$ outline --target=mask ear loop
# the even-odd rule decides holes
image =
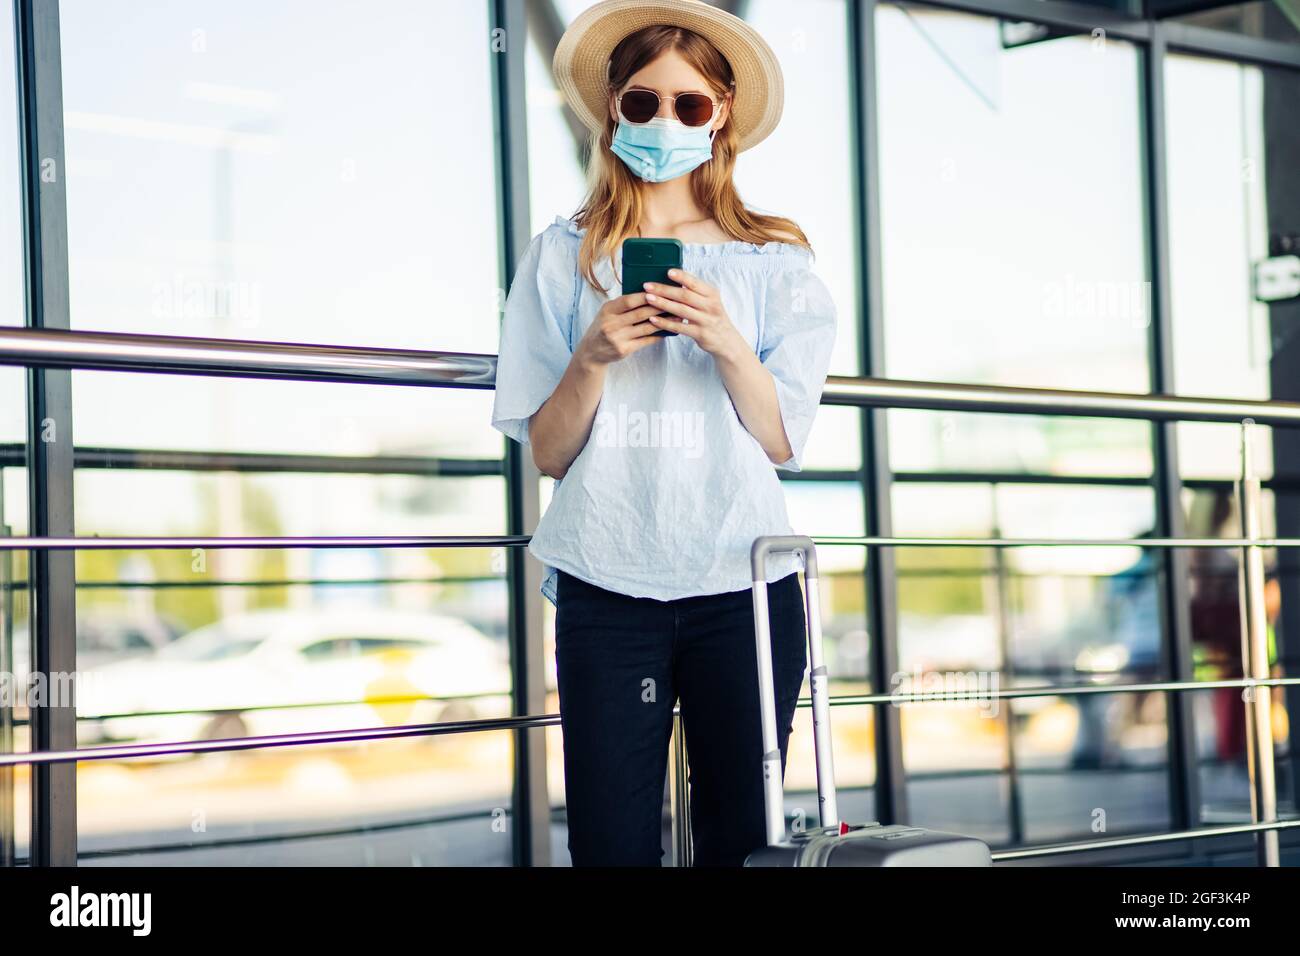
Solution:
[[[713,143],[721,127],[715,129],[711,129],[710,134],[710,143]],[[735,82],[734,79],[729,82],[729,95],[734,96]],[[725,102],[726,95],[724,95],[724,100]]]

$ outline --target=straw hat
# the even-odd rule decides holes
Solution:
[[[611,52],[624,37],[648,26],[664,24],[684,27],[708,39],[730,63],[735,83],[729,122],[734,124],[741,152],[758,144],[776,127],[783,109],[783,76],[773,50],[756,30],[739,18],[700,0],[602,0],[581,13],[568,27],[557,46],[553,61],[553,75],[569,106],[586,126],[595,131],[603,129],[608,103],[608,65]]]

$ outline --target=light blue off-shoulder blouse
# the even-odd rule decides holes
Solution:
[[[776,468],[798,470],[828,371],[836,329],[836,309],[825,283],[812,271],[812,256],[805,248],[790,243],[729,241],[721,243],[684,243],[683,268],[719,289],[727,314],[773,377],[792,457],[776,467],[741,422],[711,356],[685,335],[667,338],[609,366],[588,442],[554,489],[552,498],[532,537],[528,550],[544,565],[541,593],[556,603],[556,568],[615,593],[663,601],[750,588],[749,550],[756,536],[792,533]],[[620,296],[621,250],[597,263],[596,275],[607,294],[598,294],[578,273],[577,256],[583,232],[571,219],[560,217],[532,238],[519,263],[504,305],[491,424],[513,440],[527,444],[529,419],[557,387],[576,345],[605,301]],[[774,581],[799,568],[798,558],[788,555],[771,559],[766,580]]]

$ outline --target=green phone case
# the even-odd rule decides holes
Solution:
[[[680,287],[680,283],[672,282],[667,275],[669,268],[682,268],[683,246],[680,240],[669,238],[629,238],[624,240],[622,247],[622,294],[644,291],[644,282],[656,282]],[[653,334],[659,336],[672,336],[678,333],[660,329]],[[660,312],[661,317],[671,313]]]

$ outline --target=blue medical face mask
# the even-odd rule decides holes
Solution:
[[[610,149],[639,177],[649,182],[665,182],[689,172],[712,158],[713,132],[708,123],[698,127],[687,126],[676,119],[656,116],[644,124],[634,125],[626,123],[620,117]]]

